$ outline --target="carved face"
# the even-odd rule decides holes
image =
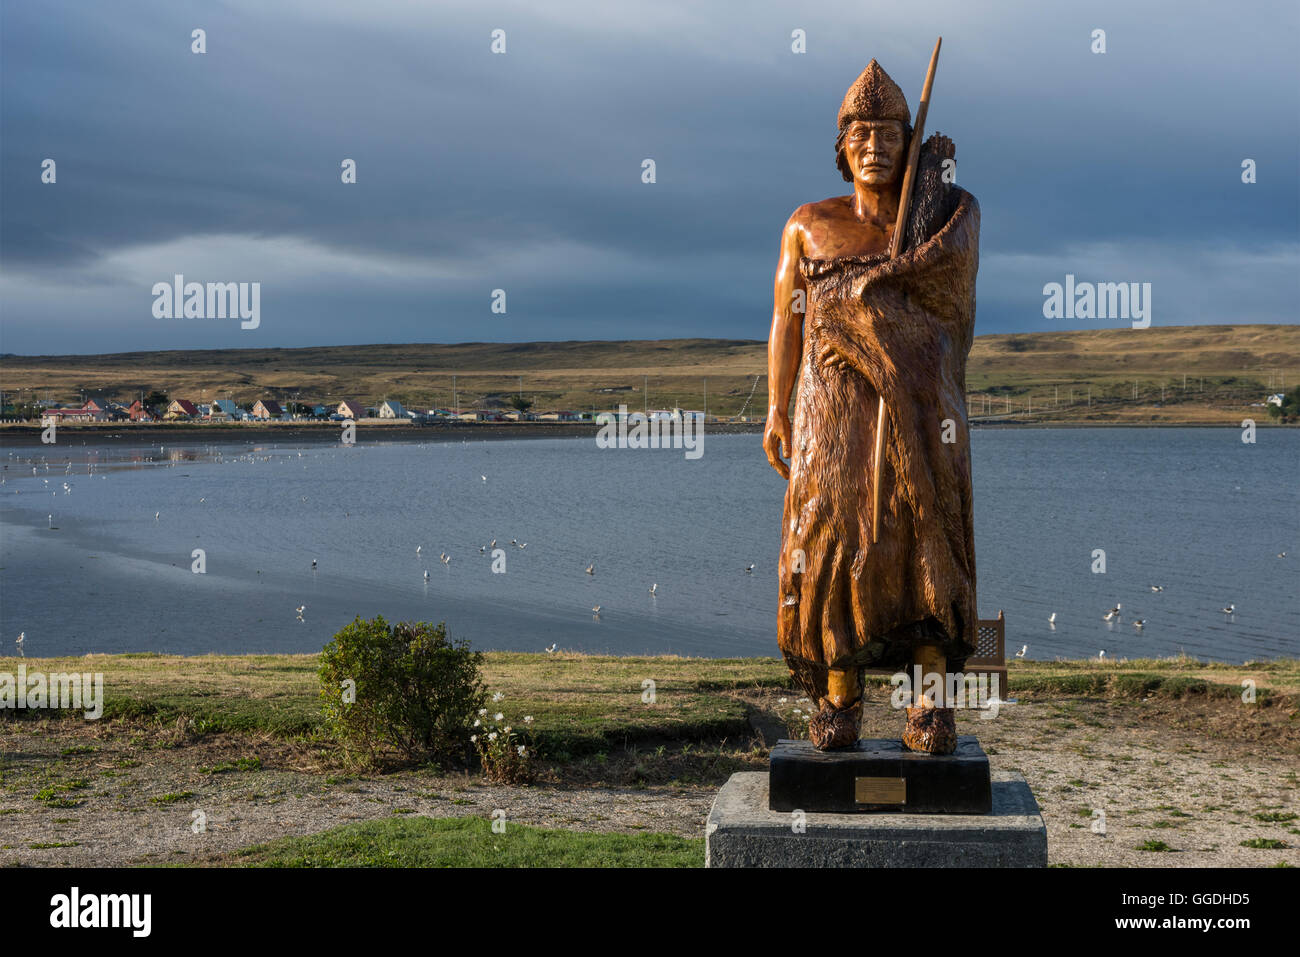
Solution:
[[[854,180],[869,186],[878,188],[888,186],[897,180],[903,165],[905,138],[903,124],[895,120],[854,120],[848,128],[844,140],[845,157]]]

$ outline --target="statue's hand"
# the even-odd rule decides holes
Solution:
[[[770,464],[782,477],[788,480],[790,475],[788,464],[782,460],[782,456],[789,458],[790,454],[792,428],[789,416],[784,413],[775,413],[769,412],[763,442],[764,448]]]
[[[822,365],[825,370],[837,372],[841,372],[849,368],[849,361],[842,355],[833,351],[828,351],[824,356],[822,360]]]

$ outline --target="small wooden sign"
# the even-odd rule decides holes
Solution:
[[[860,804],[902,805],[906,804],[906,782],[905,778],[883,777],[855,777],[855,801]]]

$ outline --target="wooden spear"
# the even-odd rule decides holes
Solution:
[[[922,143],[926,118],[942,40],[940,36],[936,42],[929,65],[912,135],[902,184],[897,217],[891,242],[889,256],[894,259],[901,253],[911,196],[919,164],[919,156]],[[880,494],[882,475],[886,410],[884,399],[882,394],[879,399],[875,438],[872,518],[872,543],[877,543],[880,521]]]

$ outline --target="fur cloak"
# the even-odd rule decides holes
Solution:
[[[825,697],[829,667],[900,668],[910,666],[915,645],[934,641],[944,649],[950,671],[960,670],[975,646],[977,623],[969,436],[965,408],[965,367],[973,336],[980,208],[972,194],[951,186],[942,193],[919,189],[918,219],[929,214],[936,229],[908,230],[913,246],[892,261],[884,255],[799,261],[808,295],[780,556],[778,641],[793,675],[816,702]],[[882,394],[887,408],[879,540],[872,544],[872,489],[877,401]],[[839,369],[823,365],[828,354],[845,360]],[[922,186],[934,184],[932,162],[923,177]]]

